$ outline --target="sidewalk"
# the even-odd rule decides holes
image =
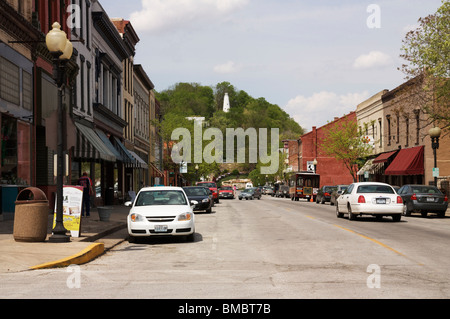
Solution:
[[[18,242],[14,240],[13,233],[14,221],[10,220],[0,221],[0,273],[11,272],[17,272],[35,269],[62,267],[72,264],[83,264],[97,257],[121,242],[127,237],[126,224],[126,218],[130,208],[118,205],[113,207],[113,211],[109,221],[100,221],[98,215],[97,208],[91,208],[91,217],[87,218],[82,218],[80,238],[71,237],[69,243],[52,243],[48,241],[53,223],[53,214],[49,214],[47,237],[45,242]]]

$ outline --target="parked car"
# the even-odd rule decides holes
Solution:
[[[289,198],[289,187],[285,185],[280,185],[275,195],[277,197],[282,197]]]
[[[330,205],[335,205],[338,197],[348,188],[348,185],[336,185],[336,190],[333,190],[330,197]]]
[[[316,196],[316,201],[317,205],[319,203],[323,204],[326,202],[330,202],[331,197],[331,193],[335,190],[337,190],[337,187],[335,186],[322,186],[318,191],[317,195]]]
[[[220,188],[219,189],[219,198],[229,198],[234,199],[235,195],[234,194],[234,189],[230,186],[224,186]]]
[[[132,206],[127,217],[127,224],[129,239],[132,242],[138,238],[156,236],[186,236],[189,241],[193,241],[195,232],[195,216],[193,210],[194,206],[198,204],[196,200],[189,201],[187,196],[182,187],[145,187],[139,191],[133,203],[128,202],[127,206]]]
[[[376,182],[361,182],[351,184],[343,194],[337,198],[336,213],[338,218],[342,217],[346,212],[349,216],[349,220],[353,220],[359,215],[371,215],[380,218],[383,216],[392,216],[394,221],[400,221],[403,210],[403,201],[401,196],[396,193],[392,186],[388,184]]]
[[[215,203],[219,203],[219,198],[218,189],[216,183],[211,181],[206,181],[202,182],[197,182],[196,185],[198,186],[202,186],[208,188],[212,191],[213,199]]]
[[[246,200],[250,199],[252,200],[255,198],[261,199],[261,193],[258,188],[254,187],[250,188],[247,188],[241,191],[238,197],[240,201],[241,200],[245,198]]]
[[[189,201],[195,200],[199,203],[194,207],[194,212],[197,211],[204,211],[207,213],[211,213],[213,204],[213,200],[212,195],[210,192],[210,190],[202,186],[187,186],[182,188],[185,192],[187,196]]]
[[[409,184],[403,186],[398,190],[398,194],[402,197],[404,204],[403,215],[410,216],[412,212],[421,213],[422,217],[426,217],[428,213],[436,213],[440,217],[444,217],[448,206],[448,197],[441,192],[437,187],[424,185],[413,185]]]
[[[266,194],[268,195],[271,195],[273,198],[274,194],[274,188],[270,186],[270,188],[269,186],[266,190]]]

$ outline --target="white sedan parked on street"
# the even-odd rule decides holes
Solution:
[[[372,215],[382,219],[382,216],[392,216],[394,221],[400,221],[403,209],[403,202],[401,197],[395,191],[393,187],[388,184],[376,182],[361,182],[351,184],[344,193],[337,198],[336,213],[337,217],[342,217],[347,212],[350,220],[354,220],[359,215]]]
[[[163,236],[186,236],[189,241],[193,241],[195,232],[195,218],[193,209],[198,202],[194,201],[189,202],[188,198],[181,187],[145,187],[140,190],[133,203],[129,202],[124,204],[131,207],[127,220],[129,239],[132,243],[137,237]]]

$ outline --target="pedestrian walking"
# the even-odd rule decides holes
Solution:
[[[83,186],[83,193],[82,208],[81,213],[84,218],[85,214],[86,211],[86,217],[90,217],[90,195],[94,195],[93,186],[92,180],[91,180],[88,175],[85,171],[82,176],[79,178],[78,183],[79,185]]]

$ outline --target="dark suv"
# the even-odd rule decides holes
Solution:
[[[336,190],[337,190],[337,186],[324,186],[319,189],[319,190],[316,197],[316,201],[317,205],[319,203],[323,204],[326,202],[330,202],[331,197],[331,193]]]

